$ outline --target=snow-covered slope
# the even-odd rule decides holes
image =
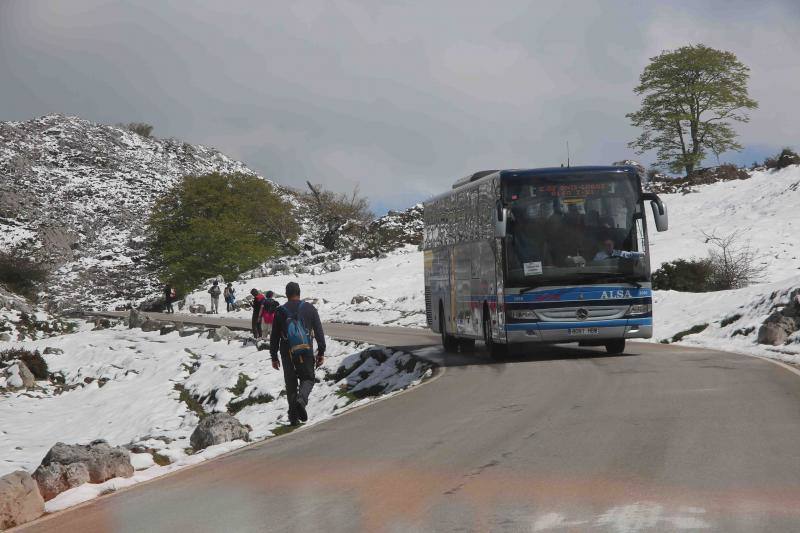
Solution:
[[[48,300],[66,304],[92,305],[116,299],[132,299],[152,294],[156,282],[147,275],[143,237],[144,223],[155,199],[183,175],[216,171],[255,174],[251,169],[214,149],[170,139],[146,138],[125,129],[92,123],[75,117],[49,115],[25,122],[0,122],[0,250],[28,255],[59,267],[48,286]]]
[[[660,195],[668,207],[670,230],[663,233],[651,232],[651,267],[656,270],[661,263],[679,258],[704,257],[709,253],[703,232],[723,236],[738,230],[762,256],[761,261],[766,267],[763,282],[777,281],[800,274],[800,166],[791,166],[777,171],[754,171],[749,179],[719,182],[697,187],[695,193]]]
[[[284,273],[233,282],[239,300],[249,297],[249,292],[253,287],[262,291],[271,290],[282,297],[286,284],[292,280],[300,284],[303,299],[311,301],[318,308],[322,320],[363,324],[422,327],[426,325],[423,280],[423,255],[414,245],[406,245],[380,258],[370,258],[335,262],[341,270],[329,271],[330,264],[319,274],[313,269],[295,273]],[[186,297],[186,303],[181,311],[188,312],[190,305],[201,304],[210,309],[210,298],[204,287]],[[230,316],[245,318],[250,316],[250,310],[230,312]],[[221,305],[224,314],[224,301]]]

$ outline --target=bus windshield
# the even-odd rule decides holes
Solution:
[[[594,173],[569,176],[545,176],[519,177],[505,184],[504,199],[510,210],[506,242],[506,287],[538,286],[543,284],[580,282],[595,283],[625,280],[636,281],[649,279],[649,262],[645,254],[645,225],[636,178],[624,173]]]

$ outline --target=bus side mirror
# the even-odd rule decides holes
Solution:
[[[657,231],[662,232],[668,230],[668,216],[666,206],[656,194],[652,193],[646,193],[642,195],[642,200],[650,200]]]
[[[497,204],[495,226],[495,238],[505,238],[507,231],[507,226],[508,210],[502,206],[502,205],[499,201]]]

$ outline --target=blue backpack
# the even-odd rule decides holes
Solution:
[[[286,314],[286,339],[288,343],[289,353],[292,357],[298,357],[300,362],[303,363],[303,356],[313,356],[311,335],[299,317],[299,313],[302,308],[304,302],[301,302],[296,313],[291,313],[289,309],[286,305],[283,306]]]

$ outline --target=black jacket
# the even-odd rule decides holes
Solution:
[[[314,306],[308,302],[294,301],[290,301],[277,309],[272,328],[270,338],[270,352],[272,359],[277,359],[279,349],[283,353],[288,352],[288,345],[286,339],[286,323],[289,312],[293,313],[298,313],[298,309],[302,302],[302,308],[300,308],[298,317],[302,322],[306,328],[312,335],[312,351],[314,339],[316,339],[319,354],[324,354],[326,347],[324,333],[318,312]]]

